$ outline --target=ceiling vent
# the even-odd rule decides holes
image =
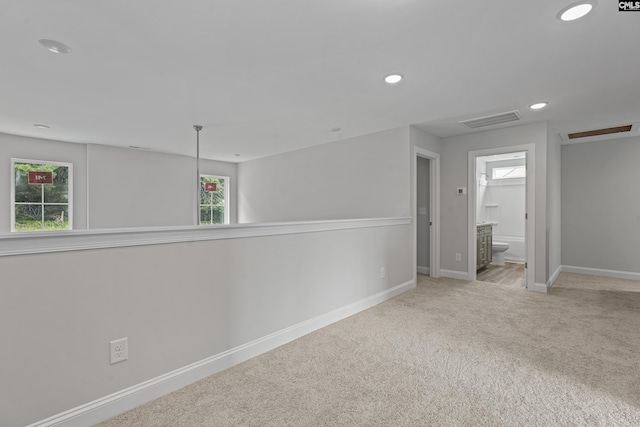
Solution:
[[[458,122],[464,125],[471,129],[476,129],[501,124],[518,121],[522,120],[520,115],[518,111],[514,110],[509,112],[488,116],[472,119],[462,121]]]
[[[572,139],[583,138],[596,136],[613,134],[615,133],[630,132],[632,128],[632,125],[626,125],[624,126],[620,126],[608,128],[587,131],[572,133],[567,134],[567,138]]]
[[[605,140],[635,136],[640,130],[640,122],[630,124],[604,128],[581,131],[569,133],[565,132],[560,134],[561,139],[563,140],[562,144],[568,144],[586,142]]]

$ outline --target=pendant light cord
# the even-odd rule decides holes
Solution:
[[[196,199],[196,225],[200,225],[201,219],[200,204],[201,194],[200,169],[199,165],[200,155],[200,131],[204,128],[200,125],[194,125],[193,127],[196,132],[196,173],[197,183],[196,190],[197,188]]]

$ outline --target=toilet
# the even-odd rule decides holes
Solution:
[[[498,265],[505,265],[505,252],[510,248],[508,243],[492,241],[492,260],[491,264]]]

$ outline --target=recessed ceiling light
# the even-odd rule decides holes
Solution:
[[[529,106],[530,109],[536,110],[544,108],[548,105],[548,102],[545,101],[541,102],[535,103]]]
[[[46,39],[40,39],[39,42],[40,45],[51,52],[58,54],[67,54],[72,52],[71,48],[65,44],[54,40]]]
[[[390,84],[394,84],[399,82],[402,80],[403,76],[402,74],[397,74],[396,73],[388,75],[384,78],[385,82],[386,82]]]
[[[583,17],[589,13],[592,10],[596,3],[595,1],[579,1],[581,2],[574,3],[562,9],[558,14],[559,18],[563,21],[572,21]]]
[[[50,126],[43,124],[34,124],[33,126],[39,129],[49,129],[50,127]]]

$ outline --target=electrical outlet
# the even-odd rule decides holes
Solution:
[[[126,337],[121,339],[115,340],[110,342],[110,364],[114,364],[128,359],[128,338]]]
[[[461,260],[461,255],[460,253],[456,253],[455,256],[455,260],[456,262],[460,262]]]
[[[386,277],[386,271],[384,267],[381,267],[380,270],[380,278],[383,279]]]

